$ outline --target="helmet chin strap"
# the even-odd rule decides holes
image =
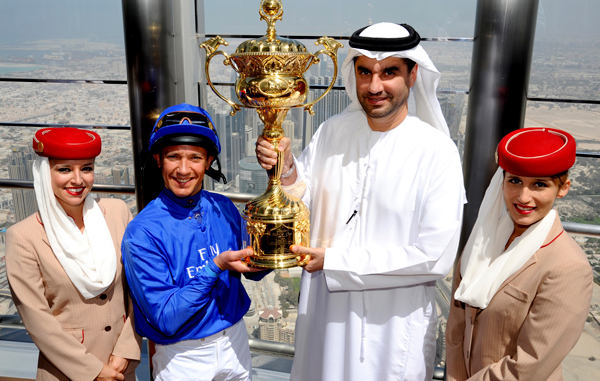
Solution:
[[[223,174],[221,170],[221,165],[218,156],[216,156],[213,162],[210,167],[206,170],[205,174],[207,175],[216,181],[219,182],[222,180],[225,185],[227,182],[226,178]],[[215,170],[212,165],[216,162],[217,167]]]

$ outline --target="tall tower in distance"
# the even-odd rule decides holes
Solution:
[[[35,153],[31,147],[13,147],[8,165],[9,179],[29,180],[33,180],[32,165],[36,157]],[[34,190],[13,189],[12,192],[15,215],[15,222],[21,221],[38,210]]]
[[[112,168],[113,182],[113,184],[118,185],[130,185],[129,172],[128,166],[117,164]]]

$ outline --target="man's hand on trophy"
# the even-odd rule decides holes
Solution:
[[[262,136],[259,136],[256,143],[256,148],[255,150],[258,162],[264,169],[269,170],[277,163],[277,155],[272,144]],[[289,137],[284,137],[279,141],[278,150],[284,153],[284,164],[282,170],[283,174],[287,173],[293,165],[293,158],[291,152],[291,141]]]
[[[262,269],[254,268],[246,266],[242,261],[248,256],[249,256],[253,253],[252,248],[248,247],[238,251],[226,251],[221,253],[213,259],[214,263],[222,270],[228,270],[235,271],[241,273],[254,272],[263,271]]]
[[[305,247],[298,245],[293,245],[291,248],[292,252],[296,254],[309,254],[311,258],[309,262],[305,265],[303,267],[307,272],[312,273],[316,271],[323,270],[325,252],[326,248],[313,248]]]

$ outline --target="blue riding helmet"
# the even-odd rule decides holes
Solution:
[[[166,108],[160,115],[155,124],[150,137],[149,146],[149,150],[154,153],[158,153],[165,147],[173,145],[191,145],[200,146],[208,150],[209,155],[215,157],[220,153],[221,149],[220,143],[212,120],[208,112],[201,108],[185,103]]]
[[[218,156],[221,150],[221,146],[212,120],[208,112],[199,107],[185,103],[166,108],[160,115],[155,124],[150,137],[149,146],[150,153],[155,154],[160,153],[163,148],[176,145],[190,145],[202,147],[207,150],[208,155],[213,157],[217,167],[212,166],[204,173],[217,181],[223,180],[226,184],[225,176],[222,174],[220,162]]]

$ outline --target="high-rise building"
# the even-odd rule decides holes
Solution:
[[[1,252],[0,253],[0,289],[4,289],[8,288],[8,283],[6,271],[5,260],[5,252],[3,251]],[[5,241],[5,239],[6,229],[1,229],[3,230],[1,234],[2,236],[2,240]]]
[[[237,132],[232,132],[230,137],[231,143],[230,157],[229,157],[231,165],[231,172],[230,179],[228,176],[227,180],[230,181],[234,180],[237,175],[239,174],[240,168],[239,164],[242,156],[243,139],[243,135]]]
[[[239,161],[239,191],[243,193],[261,194],[267,189],[268,177],[266,170],[259,165],[255,156],[249,156]]]
[[[33,180],[32,165],[36,157],[35,153],[31,147],[16,147],[12,149],[11,155],[9,158],[8,170],[10,179],[29,180]],[[15,222],[21,221],[38,210],[34,190],[13,189],[12,192],[15,215]]]
[[[280,342],[280,332],[282,328],[283,323],[283,319],[281,311],[273,307],[269,307],[262,310],[259,316],[259,323],[260,339],[265,340],[276,341]]]
[[[112,171],[113,184],[118,185],[131,185],[129,167],[125,165],[120,165],[118,164],[113,166]],[[106,193],[96,193],[94,198],[108,198],[111,196]],[[125,200],[126,196],[125,195],[121,195],[120,198]]]
[[[256,137],[254,135],[254,129],[253,127],[249,125],[245,125],[244,131],[245,133],[245,156],[249,156],[254,154]]]
[[[221,152],[219,155],[221,166],[221,170],[229,182],[234,178],[231,160],[231,141],[230,137],[231,125],[231,118],[228,117],[229,114],[225,111],[216,111],[210,109],[208,110],[212,117],[215,124],[221,147]]]
[[[280,330],[280,342],[291,343],[289,344],[294,344],[295,336],[295,323],[285,323],[284,327]]]
[[[130,185],[129,168],[127,167],[128,166],[116,164],[112,169],[113,180],[113,184],[120,185]]]
[[[294,141],[295,137],[294,134],[294,122],[288,119],[285,119],[282,124],[282,128],[284,131],[284,135]]]
[[[328,74],[328,67],[329,61],[327,60],[321,60],[320,64],[319,65],[319,75],[323,77],[327,76]]]
[[[302,123],[303,132],[302,139],[302,146],[305,147],[308,145],[314,133],[313,123],[314,121],[314,117],[310,115],[304,115]],[[311,102],[315,99],[314,95],[314,91],[310,90],[307,99],[307,103]]]

